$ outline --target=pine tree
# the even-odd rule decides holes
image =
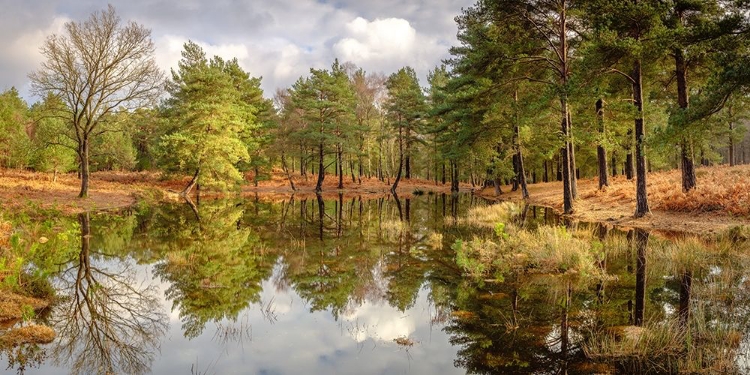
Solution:
[[[390,122],[397,132],[397,139],[399,150],[399,164],[395,180],[391,190],[395,191],[402,176],[403,169],[405,169],[404,178],[411,179],[411,163],[412,151],[419,139],[421,132],[421,122],[425,115],[425,98],[414,70],[410,67],[405,67],[389,76],[386,85],[388,92],[388,100],[386,104],[386,109]]]
[[[193,177],[182,192],[185,196],[198,184],[226,189],[230,183],[242,181],[242,176],[237,167],[238,162],[249,159],[246,145],[239,136],[255,125],[255,114],[257,110],[242,99],[241,92],[235,87],[233,77],[225,70],[226,64],[221,58],[215,57],[209,61],[201,47],[193,42],[187,42],[177,69],[172,71],[172,78],[168,85],[168,91],[171,95],[166,104],[166,115],[174,129],[162,138],[162,144],[165,166],[169,171],[191,173]]]

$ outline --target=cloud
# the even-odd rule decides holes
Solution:
[[[414,49],[416,38],[416,31],[406,20],[397,18],[379,19],[370,22],[358,16],[356,19],[347,24],[347,28],[352,36],[342,39],[333,46],[334,52],[344,60],[365,62],[372,61],[385,61],[405,58]]]
[[[406,65],[412,66],[423,80],[428,71],[448,56],[448,47],[456,43],[454,18],[462,7],[471,5],[475,0],[385,0],[374,2],[351,0],[324,1],[314,0],[279,0],[271,2],[256,0],[188,0],[177,2],[166,0],[110,0],[123,21],[133,20],[151,29],[156,48],[156,61],[166,71],[177,65],[183,44],[190,39],[203,46],[209,55],[219,55],[225,58],[238,58],[242,67],[253,75],[263,77],[262,86],[268,96],[272,96],[276,88],[290,86],[301,76],[308,74],[310,68],[329,68],[334,58],[351,61],[368,71],[389,74]],[[1,0],[5,11],[0,15],[0,49],[7,52],[0,54],[0,91],[14,85],[29,99],[22,87],[28,86],[27,74],[38,67],[42,57],[38,51],[45,37],[57,31],[66,20],[84,20],[93,12],[105,9],[99,0],[38,0],[27,2]]]
[[[335,56],[344,61],[351,61],[367,70],[383,71],[388,74],[406,65],[412,66],[422,75],[426,75],[427,71],[439,63],[441,58],[447,54],[447,48],[440,45],[439,40],[436,36],[419,33],[408,20],[397,18],[376,19],[370,22],[362,17],[358,17],[346,24],[347,35],[334,44],[332,49]]]

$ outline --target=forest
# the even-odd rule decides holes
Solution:
[[[264,80],[239,56],[212,56],[200,41],[187,41],[169,72],[162,70],[149,26],[121,18],[112,5],[45,37],[38,66],[29,67],[30,98],[14,87],[0,93],[0,363],[24,373],[171,373],[178,367],[191,373],[421,373],[462,374],[533,373],[744,373],[750,371],[750,296],[747,279],[750,259],[750,2],[744,0],[480,0],[456,14],[457,40],[448,57],[422,77],[412,65],[386,72],[371,71],[340,58],[312,68],[288,87],[264,92]]]
[[[456,17],[460,45],[451,48],[451,57],[421,80],[408,65],[391,74],[364,71],[351,62],[333,61],[330,68],[312,69],[290,87],[264,94],[260,81],[235,60],[208,56],[196,42],[186,42],[176,69],[165,75],[154,62],[154,46],[147,26],[120,20],[112,6],[83,21],[67,23],[63,34],[49,36],[41,48],[44,63],[28,75],[39,101],[29,105],[13,87],[0,95],[0,167],[57,173],[77,172],[81,182],[80,197],[87,196],[91,171],[160,171],[167,177],[189,178],[181,192],[188,195],[194,187],[231,192],[243,184],[258,183],[282,172],[294,191],[294,180],[315,180],[315,191],[321,192],[326,175],[338,181],[337,188],[375,178],[396,188],[400,181],[419,178],[459,190],[460,183],[500,190],[505,183],[528,197],[527,184],[562,180],[563,212],[574,212],[578,179],[597,177],[600,190],[609,185],[610,176],[624,175],[636,181],[636,218],[648,213],[647,173],[680,168],[683,192],[696,188],[696,166],[746,164],[750,158],[750,141],[746,135],[748,71],[748,8],[743,1],[537,1],[479,1]]]

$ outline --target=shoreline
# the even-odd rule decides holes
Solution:
[[[664,210],[672,200],[682,199],[691,204],[702,199],[712,199],[705,191],[698,190],[687,194],[677,192],[679,171],[649,173],[649,197],[653,213],[643,218],[634,219],[632,215],[634,208],[634,182],[621,176],[612,178],[612,185],[599,192],[596,179],[578,180],[579,197],[575,203],[574,214],[562,215],[562,203],[561,182],[529,184],[530,204],[553,209],[560,216],[591,223],[603,223],[618,227],[708,235],[717,234],[736,226],[750,226],[750,215],[737,215],[716,205],[703,210]],[[0,170],[0,205],[7,211],[36,212],[40,209],[51,209],[70,215],[88,211],[104,211],[128,208],[141,202],[154,203],[181,200],[179,192],[186,181],[180,180],[165,180],[156,172],[97,172],[92,175],[89,198],[78,199],[79,183],[74,173],[61,175],[54,183],[50,174],[11,170]],[[285,177],[274,173],[270,180],[260,181],[256,187],[251,183],[244,185],[238,193],[202,192],[201,199],[219,199],[229,197],[258,198],[276,200],[287,199],[291,197],[312,198],[317,197],[311,179],[296,178],[297,191],[292,191]],[[329,175],[320,194],[326,199],[353,198],[373,199],[390,195],[390,186],[375,179],[363,180],[361,184],[345,179],[343,190],[336,189],[338,180]],[[413,179],[402,180],[396,193],[402,198],[411,198],[416,191],[450,194],[450,185],[435,185],[433,181]],[[473,188],[464,184],[460,192],[471,193],[488,200],[522,202],[520,191],[510,192],[510,186],[503,186],[503,194],[496,196],[493,188]],[[750,166],[732,167],[718,167],[700,168],[699,187],[717,181],[715,174],[728,172],[750,178]],[[737,207],[736,210],[750,210],[750,202],[747,207]]]

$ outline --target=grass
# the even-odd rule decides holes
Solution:
[[[692,310],[687,326],[681,324],[676,317],[663,321],[649,321],[642,327],[627,326],[602,329],[595,332],[589,332],[582,346],[583,353],[591,360],[606,362],[618,365],[623,371],[690,374],[703,373],[742,373],[736,360],[741,353],[742,333],[748,322],[746,318],[734,317],[719,324],[708,310],[708,302],[702,301]]]
[[[750,185],[750,166],[716,166],[697,169],[697,188],[686,193],[682,191],[680,183],[681,179],[681,172],[677,170],[649,173],[647,183],[650,205],[653,210],[663,211],[697,213],[720,212],[732,215],[743,216],[750,216],[750,190],[746,188]],[[614,204],[618,203],[633,202],[635,198],[634,180],[628,180],[621,176],[611,179],[611,184],[604,192],[596,189],[590,190],[580,195],[584,199],[591,199],[604,203]]]
[[[47,326],[32,324],[21,327],[10,329],[0,336],[0,346],[5,347],[10,347],[25,344],[44,344],[51,343],[54,339],[56,335],[53,329]]]
[[[518,204],[510,202],[502,202],[490,205],[473,207],[463,216],[454,219],[446,215],[445,220],[452,224],[472,227],[494,229],[497,223],[504,223],[509,222],[511,218],[519,214],[521,209]]]
[[[456,262],[467,274],[476,279],[491,277],[502,281],[508,274],[515,272],[565,274],[585,277],[599,275],[603,272],[595,265],[602,253],[602,244],[591,239],[591,235],[587,232],[575,236],[563,226],[541,226],[535,230],[528,230],[511,224],[512,218],[520,212],[518,204],[504,203],[471,209],[466,216],[457,219],[458,223],[478,228],[493,228],[494,232],[492,236],[475,236],[470,240],[457,240],[452,247],[456,252]]]
[[[673,275],[677,280],[688,270],[692,276],[687,321],[681,320],[678,310],[665,315],[655,313],[645,321],[643,327],[589,327],[582,348],[587,358],[617,365],[621,372],[686,373],[745,373],[749,370],[741,359],[747,357],[749,348],[742,344],[750,319],[747,308],[750,303],[750,294],[747,290],[746,271],[749,260],[744,248],[722,236],[717,239],[705,239],[684,236],[670,240],[658,239],[650,241],[647,263],[651,265],[649,272],[659,275]]]

